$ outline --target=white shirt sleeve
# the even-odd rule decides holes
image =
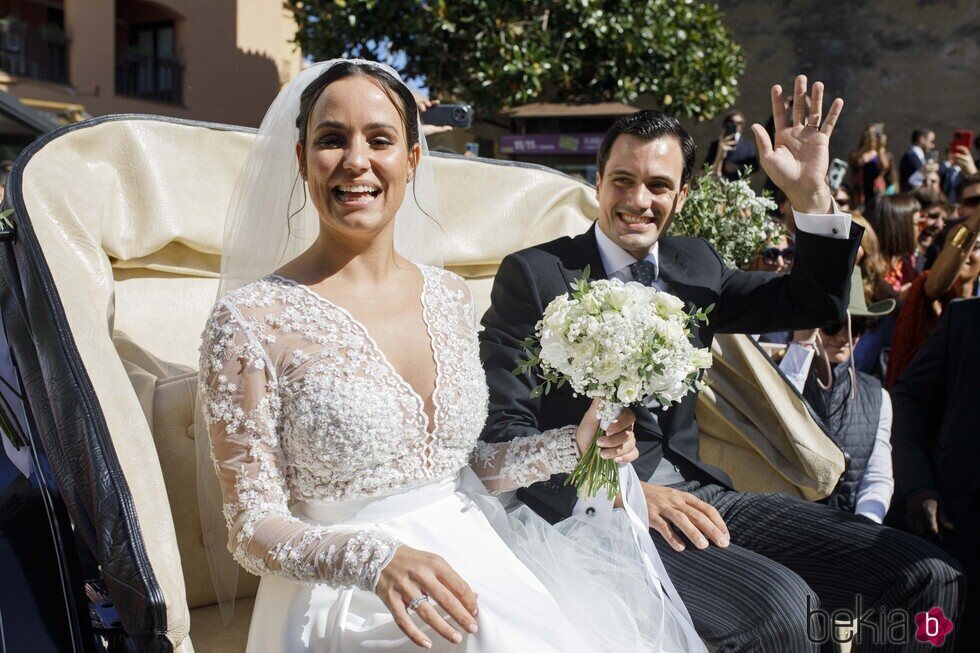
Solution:
[[[833,205],[834,212],[830,214],[808,214],[793,210],[795,224],[797,229],[811,234],[841,239],[849,238],[851,223],[851,217],[849,213],[842,212],[834,200]]]
[[[855,508],[855,513],[866,517],[881,524],[889,507],[894,490],[894,482],[891,452],[890,433],[892,422],[892,406],[888,392],[882,388],[882,402],[875,442],[866,470],[858,486]]]
[[[910,175],[908,182],[909,186],[914,187],[918,187],[924,185],[924,175],[921,168]]]
[[[796,389],[802,393],[815,353],[812,349],[802,346],[795,342],[791,342],[788,347],[783,359],[779,362],[779,367]]]

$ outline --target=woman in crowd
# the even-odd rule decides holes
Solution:
[[[902,194],[891,196],[882,196],[871,202],[865,214],[876,234],[881,247],[881,251],[887,265],[887,271],[884,278],[893,290],[893,295],[896,299],[906,290],[917,275],[913,258],[916,251],[915,222],[921,207],[918,201],[910,195]]]
[[[977,235],[980,230],[980,176],[974,175],[962,184],[960,214],[966,216],[964,220],[953,227],[932,268],[924,272],[913,282],[905,293],[904,304],[899,314],[893,335],[891,352],[887,370],[886,387],[891,388],[923,342],[935,326],[950,300],[975,296],[978,275],[980,275],[980,251],[977,247]]]
[[[895,292],[885,279],[889,267],[882,255],[878,238],[872,226],[861,214],[853,213],[852,222],[864,228],[861,245],[855,264],[860,271],[866,304],[871,305],[889,298],[894,298]],[[890,344],[891,332],[894,326],[895,318],[890,315],[875,321],[854,344],[854,358],[857,369],[867,373],[880,373],[879,359],[883,348]]]
[[[886,148],[887,140],[882,123],[869,124],[862,134],[859,146],[850,156],[849,167],[852,172],[851,195],[853,205],[860,206],[885,193],[891,183],[895,168],[893,158]]]

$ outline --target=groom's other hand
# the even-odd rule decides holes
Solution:
[[[597,444],[601,450],[600,457],[607,459],[613,459],[617,463],[629,463],[637,459],[639,454],[636,444],[634,432],[635,415],[628,407],[606,430],[606,434],[598,439]],[[595,399],[578,426],[575,437],[580,453],[584,454],[589,447],[600,425],[597,415],[600,399]]]
[[[641,482],[647,503],[651,528],[656,529],[675,550],[683,551],[686,547],[674,531],[675,527],[688,538],[699,550],[709,546],[709,541],[720,547],[727,547],[730,542],[730,535],[724,521],[716,509],[707,503],[698,499],[690,493],[663,486]]]
[[[843,109],[843,100],[838,98],[833,101],[825,118],[822,114],[824,86],[822,82],[815,82],[809,95],[807,91],[807,78],[801,75],[796,78],[793,93],[792,114],[787,113],[787,97],[780,85],[772,86],[771,95],[774,124],[774,143],[770,138],[764,127],[758,124],[751,126],[757,141],[760,164],[773,183],[784,192],[796,211],[809,214],[826,214],[834,212],[831,192],[825,180],[829,165],[829,144],[831,135]]]

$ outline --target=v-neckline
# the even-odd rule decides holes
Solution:
[[[429,280],[424,270],[416,263],[412,262],[422,275],[422,288],[420,299],[422,310],[422,318],[430,344],[430,348],[435,370],[434,384],[432,394],[433,413],[431,418],[425,409],[425,401],[415,389],[397,370],[386,353],[374,339],[367,327],[346,308],[330,300],[309,286],[291,278],[275,273],[268,275],[286,283],[302,289],[324,304],[340,312],[359,330],[397,382],[415,400],[417,413],[423,419],[423,432],[427,439],[433,439],[440,425],[439,414],[440,406],[438,396],[441,386],[440,380],[441,372],[436,342],[428,313],[427,292],[429,288]]]

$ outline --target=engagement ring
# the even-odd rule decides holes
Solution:
[[[429,602],[429,596],[424,593],[410,602],[407,607],[408,611],[414,611],[424,602]]]

